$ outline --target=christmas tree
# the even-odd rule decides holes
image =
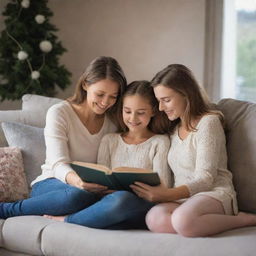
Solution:
[[[0,44],[0,101],[7,99],[12,100],[20,99],[23,94],[27,93],[51,96],[55,96],[57,87],[63,90],[70,84],[70,78],[71,74],[64,66],[59,64],[59,58],[66,50],[54,33],[58,29],[48,21],[53,14],[47,6],[47,0],[10,0],[3,13],[5,17],[5,30],[1,31]]]

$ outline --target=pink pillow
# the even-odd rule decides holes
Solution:
[[[26,178],[24,171],[22,156],[20,149],[15,147],[1,147],[0,150],[0,202],[8,202],[15,201],[21,199],[27,198],[29,193]]]

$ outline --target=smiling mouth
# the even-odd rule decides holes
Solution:
[[[128,124],[132,126],[137,126],[141,124],[139,123],[132,123],[128,122]]]
[[[96,103],[97,107],[103,110],[106,110],[107,108],[107,106],[103,106],[105,107],[99,105],[99,104]]]
[[[166,114],[169,115],[173,113],[173,111],[165,111]]]

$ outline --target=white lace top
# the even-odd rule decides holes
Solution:
[[[156,135],[152,137],[144,142],[136,145],[132,144],[128,144],[124,142],[120,134],[114,133],[103,136],[99,149],[98,156],[98,163],[113,168],[122,166],[123,167],[132,167],[148,169],[158,172],[162,183],[169,187],[171,186],[171,172],[167,160],[167,156],[170,144],[170,141],[167,135]]]
[[[168,162],[174,174],[174,178],[175,186],[185,185],[189,188],[190,196],[197,194],[204,194],[212,197],[222,202],[224,208],[226,213],[229,214],[237,213],[237,207],[236,194],[233,187],[232,180],[232,176],[231,172],[227,170],[227,161],[226,144],[224,131],[220,121],[217,115],[205,115],[199,122],[197,126],[197,131],[188,133],[190,134],[183,140],[179,137],[177,128],[171,138],[171,147],[168,156]]]

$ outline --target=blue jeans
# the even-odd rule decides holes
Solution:
[[[73,213],[78,211],[98,201],[98,197],[94,194],[86,191],[64,183],[57,179],[54,178],[50,178],[36,183],[32,186],[31,197],[27,199],[18,201],[11,203],[0,203],[0,218],[4,218],[4,219],[15,216],[30,215],[41,215],[45,214],[52,215],[65,215]]]
[[[100,200],[94,204],[80,211],[67,216],[65,219],[65,222],[72,223],[94,228],[119,229],[142,228],[146,228],[145,220],[145,216],[149,209],[154,206],[154,203],[149,202],[140,198],[134,194],[130,192],[126,191],[117,191],[105,196]]]
[[[32,187],[31,197],[27,199],[11,203],[0,203],[0,218],[5,219],[9,217],[25,215],[41,215],[45,214],[52,215],[67,215],[65,222],[77,224],[95,228],[116,229],[145,228],[145,216],[147,212],[154,204],[140,198],[130,192],[124,191],[117,191],[101,198],[96,194],[68,185],[54,178],[51,178],[35,183]]]

